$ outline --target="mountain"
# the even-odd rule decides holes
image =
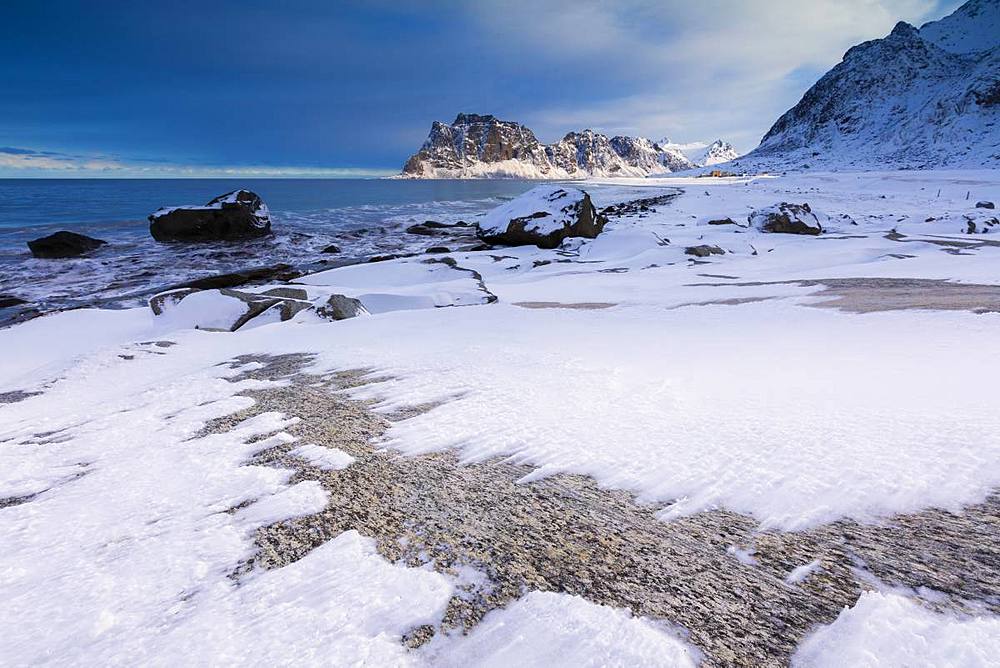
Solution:
[[[733,168],[750,170],[819,167],[873,168],[1000,167],[1000,0],[971,0],[947,17],[919,28],[901,21],[887,37],[862,43],[850,49],[839,63],[806,92],[801,101],[777,120],[754,151],[731,164]]]
[[[515,122],[499,120],[495,116],[461,113],[451,125],[434,121],[428,138],[418,152],[407,160],[401,176],[411,178],[504,178],[559,179],[598,177],[646,177],[690,169],[696,166],[681,150],[640,137],[618,136],[610,137],[590,129],[568,133],[559,141],[546,145],[541,144],[530,129]],[[712,155],[724,155],[733,148],[720,140],[707,148],[716,150]]]
[[[721,139],[709,144],[699,142],[684,144],[674,143],[665,138],[658,143],[662,150],[682,156],[691,166],[698,167],[708,166],[730,161],[736,158],[740,155],[731,144]]]
[[[561,178],[564,174],[555,174],[545,150],[531,130],[520,124],[500,120],[491,115],[459,114],[451,125],[435,121],[432,125],[429,137],[419,151],[408,159],[403,169],[403,175],[419,178],[445,178],[449,176],[475,177],[484,176],[535,178]]]

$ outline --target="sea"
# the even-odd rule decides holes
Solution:
[[[374,256],[419,252],[442,241],[438,238],[406,233],[406,227],[429,220],[446,223],[472,222],[484,212],[533,187],[529,181],[506,180],[286,179],[0,179],[0,294],[25,300],[27,304],[0,309],[0,326],[39,313],[84,306],[117,308],[140,305],[159,290],[193,279],[283,263],[306,272],[365,260]],[[161,207],[203,203],[240,187],[259,193],[271,211],[273,235],[260,240],[210,243],[158,243],[150,236],[147,215]],[[107,241],[107,245],[83,257],[70,259],[34,259],[26,242],[60,230],[69,230]],[[323,252],[333,244],[339,248],[337,253]]]

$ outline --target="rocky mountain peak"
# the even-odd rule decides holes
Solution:
[[[453,178],[502,177],[540,179],[555,179],[597,177],[641,177],[689,169],[696,166],[680,149],[642,137],[619,135],[610,137],[591,128],[566,133],[559,141],[546,145],[541,144],[530,129],[516,122],[501,120],[492,115],[459,113],[452,124],[434,121],[428,138],[419,151],[408,159],[403,170],[403,176],[414,178]],[[726,160],[735,155],[730,145],[720,140],[708,147],[716,158],[712,164]]]

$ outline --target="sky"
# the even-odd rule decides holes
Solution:
[[[123,2],[4,0],[0,9],[0,176],[368,176],[399,170],[408,155],[418,150],[434,120],[451,121],[458,112],[486,113],[527,124],[544,143],[581,128],[684,142],[728,140],[743,152],[753,149],[773,122],[855,43],[885,36],[899,19],[918,25],[944,16],[961,4],[959,0],[489,0],[472,1],[340,0]]]

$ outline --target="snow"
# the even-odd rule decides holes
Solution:
[[[666,629],[644,618],[635,618],[625,611],[594,604],[576,596],[546,592],[532,592],[502,610],[492,612],[467,636],[444,643],[440,655],[432,655],[432,664],[443,667],[476,666],[482,668],[572,666],[580,668],[666,666],[680,668],[696,666],[700,657],[697,651]]]
[[[338,470],[346,468],[356,461],[352,456],[336,448],[320,446],[315,444],[304,444],[290,451],[291,455],[304,459],[312,465],[324,470]]]
[[[997,46],[1000,33],[1000,4],[992,0],[972,0],[965,3],[952,14],[940,20],[927,23],[920,28],[919,33],[921,37],[952,53],[970,54],[991,49]]]
[[[799,584],[805,581],[810,576],[821,568],[819,560],[814,560],[806,564],[797,567],[792,570],[785,579],[785,582],[789,584]]]
[[[870,592],[864,592],[854,607],[844,610],[833,624],[819,629],[803,641],[793,659],[792,666],[804,668],[855,666],[901,668],[915,666],[952,666],[966,668],[995,666],[1000,652],[1000,619],[993,617],[973,617],[961,618],[924,609],[919,603],[897,594]]]
[[[230,381],[238,371],[224,364],[241,354],[313,353],[315,372],[365,368],[381,381],[350,391],[382,412],[425,403],[436,407],[391,426],[382,445],[407,454],[453,449],[467,462],[497,457],[534,467],[522,484],[561,472],[582,474],[655,505],[663,522],[713,507],[748,514],[763,527],[794,531],[845,518],[866,522],[933,507],[959,511],[1000,487],[1000,416],[989,404],[1000,369],[998,314],[928,308],[858,313],[820,306],[835,297],[807,279],[938,278],[948,286],[999,285],[997,230],[967,235],[962,219],[978,200],[1000,201],[1000,175],[985,171],[822,173],[771,178],[597,180],[586,185],[597,206],[683,190],[673,201],[644,216],[612,220],[600,236],[551,251],[531,247],[449,254],[457,266],[411,258],[340,268],[301,278],[312,300],[335,291],[373,303],[372,316],[335,322],[303,317],[233,333],[208,333],[150,316],[149,310],[76,310],[0,330],[0,391],[43,392],[0,407],[0,498],[19,501],[0,509],[0,593],[1,656],[9,663],[183,663],[193,645],[214,663],[356,662],[390,665],[421,662],[558,664],[563,657],[620,665],[699,660],[668,626],[564,595],[533,592],[491,615],[468,636],[439,638],[420,651],[405,651],[399,637],[419,624],[438,624],[458,579],[384,562],[367,540],[349,531],[284,568],[230,577],[252,553],[254,533],[263,524],[315,512],[328,501],[319,485],[293,481],[293,471],[246,464],[256,451],[292,442],[289,416],[266,412],[222,434],[203,434],[205,424],[251,406],[239,392],[273,385],[259,380]],[[805,642],[798,659],[803,664],[864,665],[875,654],[899,665],[930,658],[970,664],[996,650],[996,619],[947,617],[892,594],[865,594],[856,606]],[[726,216],[744,222],[752,211],[780,202],[809,203],[832,221],[818,237],[761,233],[753,228],[705,223]],[[330,471],[352,465],[347,453],[296,443],[293,454]],[[696,262],[683,248],[704,243],[722,246],[727,254]],[[753,545],[732,545],[725,559],[753,564]],[[792,585],[815,572],[815,561],[787,574]]]
[[[404,310],[484,304],[492,297],[471,272],[451,267],[448,263],[436,261],[428,262],[424,259],[408,259],[396,262],[381,262],[347,266],[304,276],[297,283],[321,289],[324,294],[340,294],[360,300],[366,309],[373,314]],[[312,291],[309,296],[316,300],[321,291]]]

